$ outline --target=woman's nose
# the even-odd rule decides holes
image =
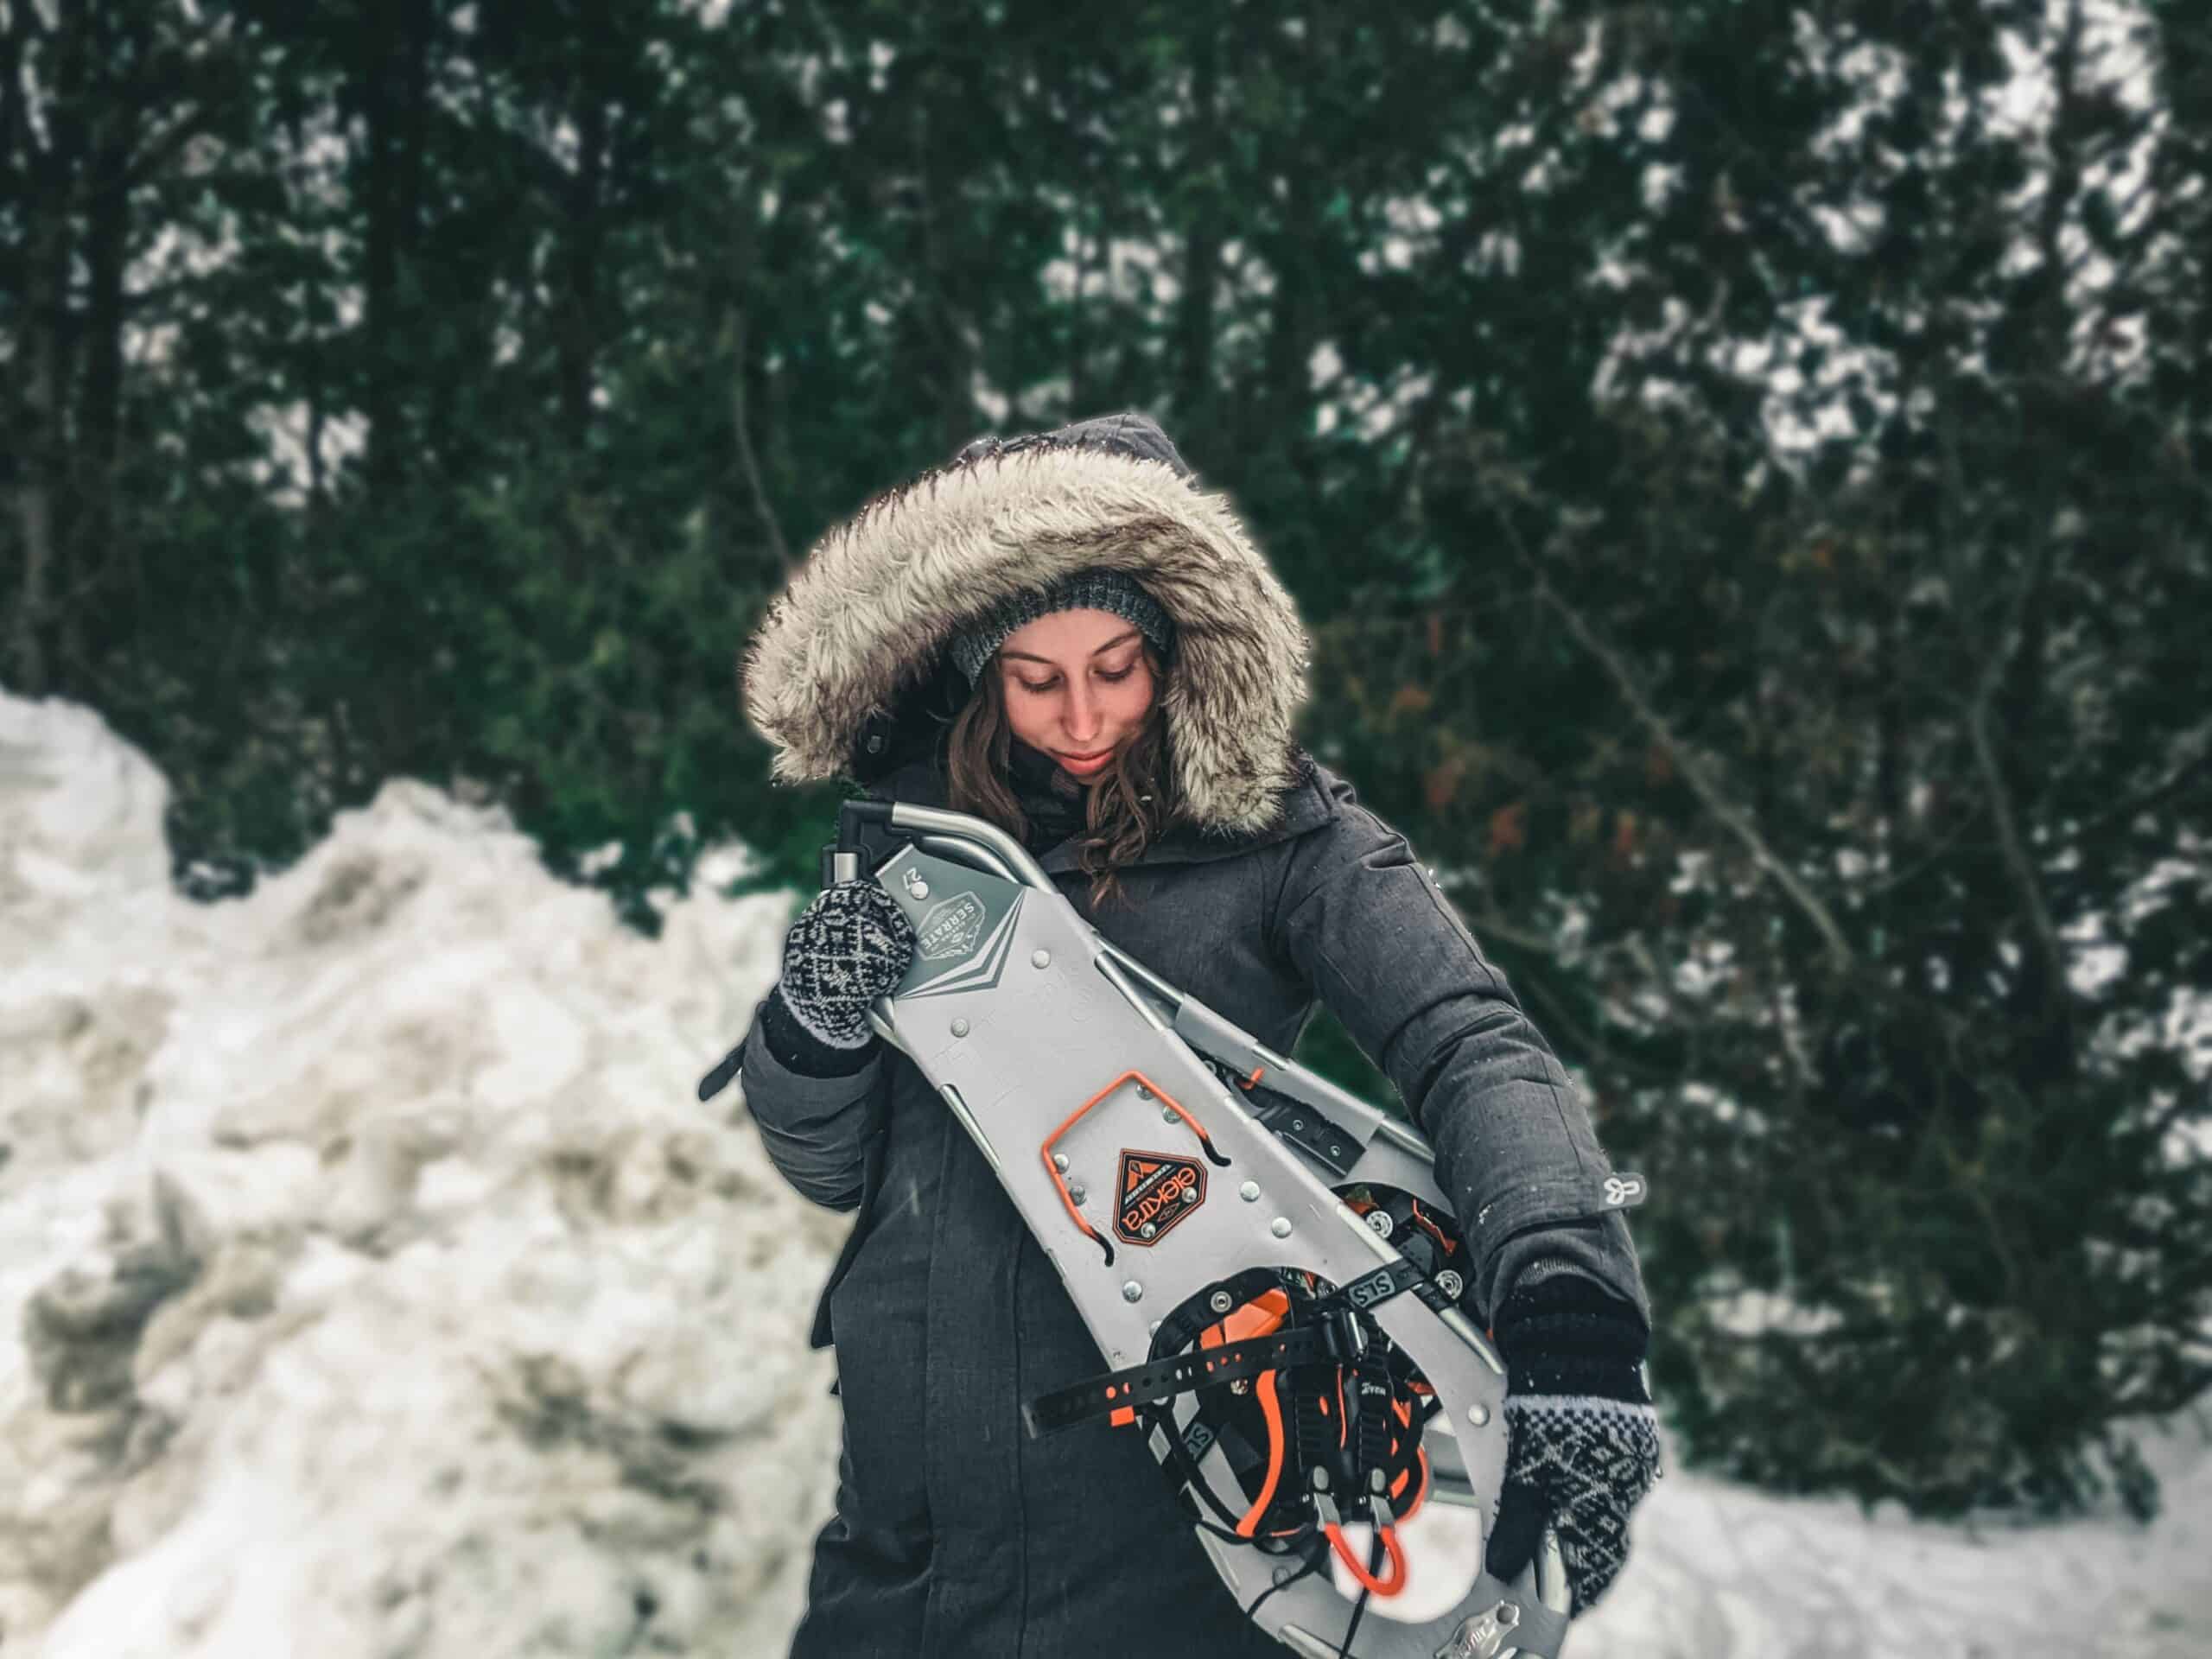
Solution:
[[[1066,722],[1071,738],[1079,741],[1095,731],[1097,714],[1095,695],[1087,689],[1072,686],[1071,683]]]

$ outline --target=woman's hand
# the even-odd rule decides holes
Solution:
[[[875,1000],[892,992],[905,976],[915,950],[915,930],[890,894],[873,879],[859,879],[827,887],[800,912],[786,933],[781,978],[774,988],[797,1024],[823,1044],[838,1049],[857,1049],[874,1039],[866,1014]]]
[[[1485,1551],[1485,1570],[1510,1583],[1532,1558],[1546,1524],[1556,1529],[1572,1593],[1572,1618],[1598,1602],[1628,1555],[1630,1512],[1660,1475],[1656,1420],[1641,1369],[1649,1335],[1637,1311],[1577,1270],[1533,1262],[1493,1321],[1493,1339],[1508,1364],[1508,1457],[1500,1509]]]

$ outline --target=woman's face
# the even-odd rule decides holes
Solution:
[[[1070,776],[1088,779],[1105,770],[1113,753],[1137,737],[1155,691],[1139,628],[1122,617],[1103,610],[1084,608],[1055,612],[1031,621],[1009,635],[998,652],[996,671],[1002,676],[1006,710],[1014,734],[1032,747],[1053,756]],[[1077,757],[1096,755],[1088,764]]]

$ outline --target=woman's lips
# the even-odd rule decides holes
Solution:
[[[1057,757],[1064,766],[1075,769],[1087,769],[1102,765],[1110,758],[1112,751],[1109,750],[1087,758],[1073,756],[1059,753]]]

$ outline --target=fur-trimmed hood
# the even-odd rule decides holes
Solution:
[[[787,589],[772,601],[742,655],[739,674],[747,718],[773,747],[773,776],[787,783],[863,778],[877,770],[863,750],[881,751],[925,693],[964,695],[965,685],[943,660],[951,635],[998,601],[1092,566],[1135,576],[1175,620],[1178,636],[1164,696],[1167,741],[1179,788],[1199,828],[1228,835],[1254,835],[1278,822],[1281,796],[1301,775],[1293,724],[1306,697],[1311,644],[1294,605],[1224,496],[1204,492],[1167,461],[1081,435],[1104,427],[1158,436],[1151,453],[1173,452],[1151,421],[1134,414],[1000,445],[969,445],[957,460],[878,495],[818,539]]]

